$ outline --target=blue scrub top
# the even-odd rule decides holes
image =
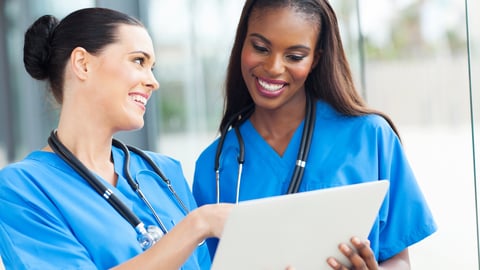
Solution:
[[[399,139],[384,118],[377,115],[370,115],[354,117],[341,115],[325,102],[317,101],[315,128],[303,178],[299,191],[305,191],[386,179],[390,180],[390,188],[369,236],[374,253],[379,262],[386,260],[436,231],[436,225],[407,160]],[[245,160],[240,187],[240,201],[278,195],[286,193],[292,176],[303,131],[303,123],[298,127],[283,156],[278,155],[254,128],[251,122],[248,120],[239,127],[245,144]],[[216,184],[214,168],[214,159],[218,143],[218,139],[202,152],[196,163],[193,186],[193,192],[198,204],[202,205],[216,202]],[[232,129],[226,136],[220,160],[220,202],[235,202],[238,166],[237,157],[239,151],[238,141]],[[210,251],[213,257],[218,240],[214,239],[208,241]]]
[[[23,160],[5,167],[0,172],[0,252],[6,269],[107,269],[126,261],[142,252],[134,229],[116,210],[70,167],[54,153],[39,151],[34,151]],[[186,214],[172,195],[167,186],[159,176],[155,174],[146,162],[136,154],[131,153],[130,168],[132,177],[138,181],[141,189],[163,222],[169,230],[184,218]],[[101,179],[104,185],[111,189],[140,219],[146,225],[158,225],[150,211],[128,184],[123,174],[124,154],[120,149],[113,148],[112,154],[118,179],[116,187]],[[148,154],[171,181],[174,189],[186,206],[193,210],[196,205],[179,163],[169,157],[149,152]],[[210,269],[210,260],[207,247],[204,243],[193,254],[181,269]]]

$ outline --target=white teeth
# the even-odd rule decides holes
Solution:
[[[283,86],[284,88],[284,84],[274,84],[270,83],[260,80],[258,80],[259,84],[264,88],[269,91],[273,91],[272,92],[280,90]]]
[[[138,102],[144,105],[148,104],[147,103],[147,98],[144,97],[140,95],[132,95],[130,96],[133,101]]]

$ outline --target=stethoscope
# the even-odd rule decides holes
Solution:
[[[115,195],[112,190],[108,188],[83,165],[60,141],[54,129],[48,139],[48,143],[55,153],[68,164],[95,189],[96,192],[100,195],[123,217],[130,223],[137,233],[137,240],[144,251],[157,242],[162,236],[168,232],[166,227],[154,209],[141,190],[138,181],[134,180],[131,176],[129,168],[130,158],[130,151],[137,154],[147,162],[166,184],[185,214],[188,214],[188,209],[173,188],[170,181],[161,171],[152,159],[141,150],[129,145],[128,146],[115,139],[112,140],[112,145],[119,148],[124,152],[125,160],[123,167],[125,177],[129,185],[138,195],[151,211],[159,226],[150,225],[146,228],[143,222]]]
[[[239,152],[237,158],[238,166],[237,175],[236,196],[235,203],[239,202],[240,187],[244,163],[245,161],[245,147],[243,138],[240,132],[239,127],[244,121],[250,117],[254,110],[253,103],[231,117],[221,132],[216,151],[214,166],[216,181],[216,202],[220,204],[220,160],[221,154],[228,130],[232,127],[236,135],[239,147]],[[301,141],[294,170],[288,189],[286,193],[289,194],[298,192],[303,176],[312,140],[315,122],[315,118],[316,104],[307,93],[306,100],[306,109],[305,118]]]

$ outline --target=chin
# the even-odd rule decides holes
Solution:
[[[136,121],[132,123],[131,122],[129,126],[126,126],[124,130],[127,131],[133,131],[138,130],[143,128],[144,124],[143,117],[141,121]]]
[[[133,127],[132,130],[138,130],[143,128],[144,124],[143,121],[141,124]]]

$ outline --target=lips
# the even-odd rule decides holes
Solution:
[[[259,79],[258,78],[258,82],[262,88],[263,87],[265,90],[269,91],[274,92],[279,90],[285,86],[285,83],[273,83],[269,82]]]
[[[145,96],[140,94],[130,94],[130,98],[134,101],[144,106],[146,106],[148,99],[149,98]]]
[[[256,80],[257,87],[260,93],[265,96],[271,97],[275,97],[281,94],[287,85],[288,84],[283,81],[275,80],[269,80],[258,78]]]

